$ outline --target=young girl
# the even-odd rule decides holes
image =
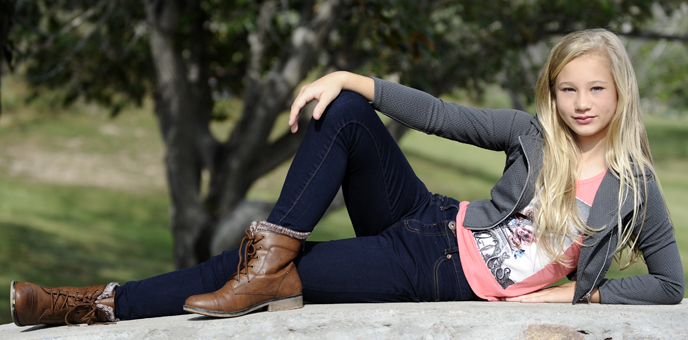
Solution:
[[[510,109],[495,110],[464,107],[394,83],[343,72],[332,73],[302,88],[293,105],[288,123],[295,133],[299,112],[309,101],[318,100],[308,130],[290,169],[279,200],[267,220],[251,224],[243,248],[225,252],[200,265],[124,285],[48,288],[24,282],[12,282],[12,314],[16,325],[108,321],[177,314],[185,311],[220,317],[238,316],[266,306],[270,311],[302,307],[302,299],[319,303],[471,300],[478,299],[529,302],[591,302],[645,304],[673,304],[681,302],[684,292],[683,268],[667,210],[656,176],[641,116],[637,86],[631,64],[617,36],[601,29],[569,33],[554,47],[537,84],[537,116]],[[491,199],[463,202],[429,192],[415,174],[376,114],[375,109],[415,129],[465,143],[507,153],[503,176],[491,191]],[[304,241],[323,214],[341,185],[357,238],[318,243]],[[630,248],[632,261],[642,255],[651,274],[621,279],[604,279],[614,255]],[[544,288],[567,275],[575,282]]]

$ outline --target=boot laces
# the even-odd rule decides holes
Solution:
[[[250,276],[248,275],[248,271],[249,267],[253,267],[249,263],[251,259],[255,258],[256,253],[258,249],[255,246],[255,244],[261,241],[264,237],[257,241],[256,238],[250,230],[251,229],[245,229],[246,235],[242,240],[239,249],[239,261],[237,265],[237,271],[235,275],[238,283],[241,279],[242,272],[246,277],[249,283],[250,281]]]
[[[96,316],[97,308],[97,298],[100,294],[97,288],[91,295],[89,290],[85,291],[83,295],[78,294],[81,292],[72,293],[68,290],[50,289],[52,309],[51,314],[55,313],[59,310],[68,309],[65,315],[65,324],[70,325],[74,325],[68,321],[68,317],[71,313],[80,308],[88,309],[88,312],[80,319],[90,325],[96,323],[97,315]]]

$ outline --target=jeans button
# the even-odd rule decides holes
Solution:
[[[448,226],[451,230],[455,230],[456,226],[455,222],[451,221],[453,222],[449,222]]]
[[[452,255],[451,254],[447,254],[446,257],[447,259],[451,259],[452,257]]]

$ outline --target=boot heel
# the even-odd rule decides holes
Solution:
[[[275,301],[269,303],[267,310],[271,312],[274,311],[282,311],[286,310],[302,308],[303,306],[303,300],[302,295],[292,297],[283,299]]]
[[[18,281],[13,281],[11,282],[10,293],[10,302],[11,314],[13,321],[16,326],[24,326],[19,322],[16,310],[15,293],[15,286],[17,282]]]

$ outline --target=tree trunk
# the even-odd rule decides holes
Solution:
[[[7,49],[6,48],[7,41],[12,25],[15,8],[16,4],[16,0],[0,0],[0,99],[2,98],[2,94],[1,90],[2,86],[3,66],[3,61],[10,54],[8,53],[6,54]],[[0,102],[0,115],[2,112],[1,100]]]
[[[175,267],[182,268],[194,265],[199,262],[197,242],[206,226],[212,223],[212,218],[204,208],[199,196],[201,172],[203,164],[198,141],[203,134],[199,126],[198,117],[209,117],[207,104],[200,100],[199,89],[193,87],[195,78],[199,83],[200,74],[189,76],[189,70],[184,62],[180,48],[176,44],[175,37],[183,11],[183,1],[146,0],[144,1],[150,33],[150,47],[155,70],[155,109],[162,137],[166,146],[166,155],[165,160],[168,182],[171,198],[171,228],[174,235],[174,249]]]
[[[207,260],[211,255],[211,243],[216,234],[227,235],[227,230],[218,231],[218,225],[226,222],[243,200],[248,190],[256,180],[292,156],[300,144],[304,127],[296,134],[290,134],[286,128],[283,136],[272,142],[269,137],[275,119],[289,107],[295,88],[315,65],[318,52],[323,49],[329,34],[338,21],[338,17],[347,2],[343,0],[322,1],[316,7],[314,1],[306,2],[301,13],[301,23],[293,31],[289,44],[284,47],[272,67],[265,73],[266,48],[271,42],[267,31],[280,2],[269,0],[261,4],[257,30],[251,34],[251,61],[247,75],[242,116],[225,143],[220,143],[210,134],[209,125],[213,105],[208,84],[209,66],[204,52],[207,45],[206,32],[203,26],[206,19],[205,13],[195,1],[176,0],[172,1],[144,0],[150,35],[150,48],[155,70],[155,110],[167,152],[165,161],[171,198],[171,226],[175,243],[175,264],[177,268],[184,268]],[[202,170],[207,170],[210,175],[209,193],[201,198],[200,185]],[[181,47],[174,35],[182,30],[191,37],[189,45]],[[304,114],[301,123],[307,122],[309,116]],[[184,58],[181,52],[184,48],[189,52]]]

